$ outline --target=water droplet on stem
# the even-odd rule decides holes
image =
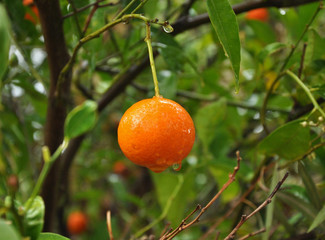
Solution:
[[[177,171],[181,170],[182,164],[180,163],[176,163],[172,165],[173,170]]]
[[[163,26],[163,30],[167,33],[169,33],[173,32],[174,29],[173,28],[170,24],[167,24]]]

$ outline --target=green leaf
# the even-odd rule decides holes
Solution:
[[[65,122],[65,136],[69,138],[70,139],[78,136],[88,131],[92,128],[93,128],[96,123],[97,119],[97,103],[93,101],[87,100],[82,104],[74,108],[68,115]]]
[[[316,209],[320,209],[321,207],[321,201],[318,191],[314,182],[310,175],[308,173],[305,167],[302,163],[301,160],[298,164],[298,172],[302,179],[306,189],[308,197],[315,207]]]
[[[322,59],[325,57],[325,50],[323,47],[325,44],[325,39],[321,38],[319,34],[313,29],[310,29],[308,33],[308,47],[306,48],[305,59],[305,63],[306,65],[311,64],[313,60]]]
[[[295,209],[303,214],[303,216],[309,219],[309,220],[313,220],[316,217],[317,211],[312,205],[307,202],[303,200],[298,197],[286,192],[277,192],[277,198],[283,202],[283,203],[287,204],[289,203],[291,208]]]
[[[259,57],[259,61],[263,62],[267,56],[268,56],[286,47],[287,45],[283,43],[277,42],[273,42],[275,43],[272,43],[266,46],[260,53],[258,59]]]
[[[41,233],[38,239],[36,240],[69,240],[69,238],[64,237],[60,235],[52,233]]]
[[[5,9],[1,3],[0,6],[0,54],[0,80],[1,80],[7,68],[9,60],[10,37],[10,26],[8,17]]]
[[[18,234],[15,230],[13,226],[6,223],[4,220],[0,219],[0,240],[19,240],[21,239]]]
[[[320,86],[315,87],[315,92],[318,93],[321,97],[325,98],[325,84]]]
[[[238,195],[240,191],[240,187],[237,181],[235,181],[222,193],[221,200],[224,203],[228,203],[238,196]],[[211,173],[217,182],[219,186],[222,186],[227,180],[232,169],[229,170],[231,171],[228,171],[223,168],[218,168],[214,166],[209,166],[209,169]],[[235,162],[233,162],[228,161],[232,164]]]
[[[324,222],[325,220],[325,203],[324,205],[320,211],[315,218],[308,230],[308,232],[312,231],[314,229]]]
[[[220,42],[226,54],[229,58],[231,62],[234,72],[236,80],[236,89],[238,92],[239,82],[239,75],[241,54],[240,51],[241,46],[240,45],[239,33],[237,20],[234,12],[228,0],[207,0],[207,5],[209,17],[214,28],[216,32]]]
[[[177,91],[177,76],[174,72],[166,70],[162,71],[161,70],[158,74],[159,84],[160,90],[160,94],[166,98],[171,99],[175,98]]]
[[[36,240],[42,230],[44,222],[44,216],[45,208],[43,200],[40,196],[37,196],[33,201],[28,210],[25,214],[24,221],[24,226],[25,234],[31,238],[31,240]],[[29,205],[29,202],[33,200],[31,199],[30,199],[25,203],[25,207]]]
[[[310,135],[309,128],[304,127],[300,124],[302,120],[297,120],[288,123],[278,128],[269,135],[259,144],[258,148],[261,153],[268,155],[277,155],[286,159],[293,159],[300,156],[304,155],[308,150],[310,146]]]
[[[221,99],[204,107],[198,110],[198,111],[194,119],[198,137],[199,137],[202,142],[207,148],[208,149],[210,144],[213,140],[215,138],[216,132],[214,131],[220,122],[224,119],[226,111],[227,106],[226,101],[225,99]]]
[[[161,54],[165,62],[168,66],[169,67],[167,68],[176,73],[176,72],[183,71],[186,63],[190,65],[190,66],[199,77],[201,77],[201,75],[198,70],[197,66],[184,50],[181,45],[177,42],[173,36],[166,34],[165,33],[154,28],[152,28],[152,30],[155,36],[154,40],[153,45],[158,47],[158,50]]]
[[[256,41],[257,40],[264,42],[262,43],[268,44],[276,41],[276,35],[274,32],[274,31],[270,25],[260,21],[253,20],[248,22],[249,25],[253,30],[256,36],[254,37]]]
[[[160,205],[163,210],[169,212],[163,212],[167,215],[165,217],[170,221],[172,225],[176,225],[182,220],[186,206],[183,204],[184,200],[189,201],[192,194],[192,190],[194,181],[193,180],[193,176],[187,175],[177,175],[172,172],[165,172],[157,174],[153,173],[151,175],[153,179],[155,186],[158,201]],[[166,207],[168,202],[172,202],[168,210]],[[175,190],[179,190],[176,193]]]

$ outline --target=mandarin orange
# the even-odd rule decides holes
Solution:
[[[67,220],[67,225],[68,231],[72,234],[76,234],[74,235],[80,234],[86,230],[88,221],[86,216],[83,212],[79,211],[75,211],[75,212],[70,213]]]
[[[125,112],[120,121],[118,128],[118,142],[122,151],[128,159],[138,165],[146,167],[153,171],[158,173],[175,164],[181,165],[182,160],[188,155],[192,148],[195,138],[195,130],[193,120],[186,110],[179,104],[171,100],[160,97],[153,97],[153,98],[141,100],[133,105]]]
[[[268,20],[269,16],[268,10],[265,8],[258,8],[256,9],[255,9],[248,11],[245,17],[250,20],[255,20],[265,22]]]

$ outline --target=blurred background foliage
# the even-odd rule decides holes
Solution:
[[[199,239],[212,229],[212,233],[206,239],[212,239],[219,231],[224,238],[243,215],[248,213],[265,200],[274,184],[289,170],[290,176],[267,210],[263,210],[241,228],[237,235],[241,236],[267,226],[268,230],[254,239],[283,239],[307,233],[319,212],[323,212],[311,232],[314,236],[324,234],[325,166],[324,121],[318,111],[311,112],[311,101],[302,89],[288,76],[284,76],[275,86],[268,100],[265,121],[268,131],[263,128],[260,114],[266,95],[294,44],[298,41],[306,26],[319,6],[318,2],[290,8],[268,8],[269,18],[266,22],[245,19],[245,13],[237,15],[241,45],[241,64],[239,93],[235,93],[234,76],[230,63],[225,55],[211,24],[205,24],[177,35],[167,34],[158,26],[152,25],[153,48],[160,54],[155,59],[161,93],[164,97],[175,100],[185,107],[193,118],[196,126],[197,136],[193,150],[183,162],[181,170],[177,172],[172,169],[156,174],[133,164],[123,156],[118,146],[116,132],[119,120],[126,109],[139,100],[152,97],[154,93],[151,71],[147,68],[118,96],[101,113],[94,128],[88,133],[74,160],[67,185],[69,196],[64,215],[59,221],[57,232],[64,232],[64,222],[70,211],[82,210],[90,219],[87,231],[74,239],[108,239],[106,223],[106,211],[111,210],[113,234],[118,239],[126,239],[156,219],[162,219],[145,234],[160,235],[167,223],[174,227],[199,204],[205,205],[228,179],[228,175],[236,164],[235,152],[239,150],[243,160],[237,179],[202,217],[201,221],[174,239]],[[46,118],[49,69],[40,23],[24,19],[30,8],[19,1],[2,0],[10,20],[11,31],[10,36],[9,65],[3,75],[1,84],[0,121],[0,170],[1,174],[0,189],[1,203],[7,193],[6,177],[13,174],[19,176],[20,190],[16,197],[23,201],[28,198],[42,166],[41,149]],[[67,104],[70,110],[88,99],[97,100],[114,84],[114,77],[142,60],[147,54],[144,23],[132,19],[129,23],[120,24],[85,44],[78,54],[73,70],[71,98]],[[322,9],[313,22],[287,64],[287,68],[298,74],[320,104],[325,100],[325,13]],[[83,28],[92,8],[87,9],[72,17],[73,7],[79,9],[95,1],[89,0],[68,1],[59,0],[64,22],[64,34],[70,53],[81,37],[100,28],[130,1],[103,1],[93,16],[85,34]],[[182,11],[184,2],[177,0],[164,1],[148,1],[140,11],[147,17],[174,22]],[[206,5],[199,1],[190,1],[194,4],[189,8],[188,15],[193,17],[207,12]],[[217,221],[230,210],[234,210],[219,225]],[[246,199],[235,205],[246,192]],[[243,3],[239,1],[229,1],[233,4]]]

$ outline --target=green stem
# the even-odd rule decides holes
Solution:
[[[283,76],[283,72],[298,46],[301,41],[311,25],[322,8],[324,3],[320,2],[319,6],[314,13],[310,20],[305,27],[304,30],[300,36],[296,43],[292,48],[289,54],[286,58],[284,62],[279,71],[279,75],[277,77],[273,82],[271,86],[268,90],[264,99],[262,108],[260,113],[261,117],[261,122],[266,133],[268,133],[269,132],[266,124],[266,111],[268,100],[271,95],[274,88],[276,84],[281,78]]]
[[[43,167],[37,181],[35,186],[30,197],[31,201],[29,201],[25,211],[27,212],[28,210],[31,206],[35,198],[39,193],[45,179],[51,167],[55,160],[59,157],[62,152],[62,151],[66,149],[68,145],[68,139],[64,139],[63,143],[61,144],[53,154],[54,155],[50,156],[49,151],[47,146],[43,147],[42,151],[43,151],[44,166]]]
[[[77,9],[75,5],[73,0],[68,0],[68,1],[70,4],[73,10],[74,14],[73,13],[74,21],[75,21],[79,36],[79,38],[82,38],[83,37],[83,33],[80,26],[77,14]]]
[[[151,41],[151,36],[150,23],[148,22],[146,22],[146,34],[145,42],[147,43],[149,56],[150,64],[152,72],[153,79],[155,91],[155,96],[158,97],[160,96],[159,91],[158,81],[157,76],[154,59],[153,54],[152,46]]]
[[[138,10],[144,5],[145,5],[148,0],[141,0],[141,3],[131,12],[132,14],[136,12]]]
[[[142,235],[147,231],[164,219],[168,213],[170,209],[172,203],[176,196],[180,190],[184,182],[184,177],[181,175],[179,175],[178,178],[178,183],[174,189],[172,193],[168,199],[163,211],[159,217],[149,224],[143,228],[136,232],[135,237],[136,238],[140,237]]]
[[[72,67],[75,61],[78,52],[82,45],[91,40],[98,37],[104,32],[110,28],[122,22],[124,22],[130,19],[138,19],[143,21],[147,23],[147,24],[152,23],[159,24],[157,25],[165,26],[167,22],[161,22],[156,20],[151,20],[139,14],[127,14],[120,18],[112,21],[101,28],[90,34],[80,39],[78,43],[73,50],[72,56],[71,57],[67,63],[63,68],[60,73],[56,90],[57,95],[60,92],[57,90],[61,89],[61,86],[64,81],[65,76]]]
[[[280,72],[284,71],[285,68],[293,54],[297,48],[297,47],[301,41],[308,30],[311,24],[312,24],[319,12],[322,8],[322,2],[320,2],[319,7],[318,7],[308,23],[304,29],[303,33],[301,34],[299,39],[298,39],[296,43],[291,50],[288,56],[285,61],[280,70]]]
[[[131,0],[133,1],[129,1],[131,2],[123,9],[121,11],[113,20],[119,19],[134,3],[138,0]]]
[[[318,110],[323,117],[325,118],[325,113],[319,105],[314,97],[308,88],[294,73],[289,70],[286,70],[286,74],[287,74],[300,85],[307,95],[311,101],[314,106],[314,108]]]

